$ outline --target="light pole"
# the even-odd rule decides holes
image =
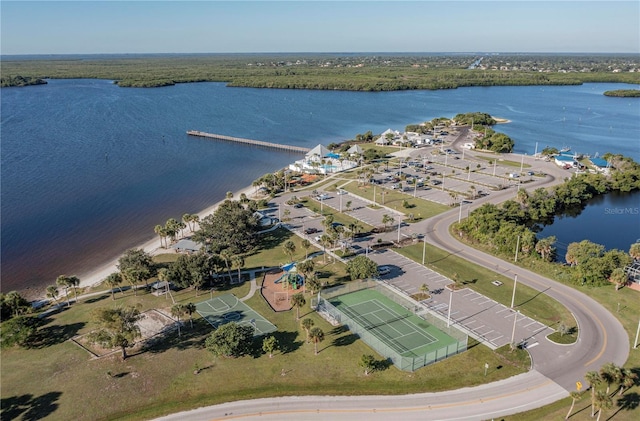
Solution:
[[[374,206],[376,206],[376,184],[374,184],[373,201]]]
[[[516,247],[515,254],[514,262],[517,262],[519,248],[520,236],[519,234],[517,238],[517,243]]]
[[[458,223],[462,222],[461,221],[462,211],[462,199],[459,204],[459,218]]]
[[[496,172],[497,163],[497,159],[498,158],[494,159],[494,163],[493,176],[495,176]]]
[[[513,309],[514,305],[516,289],[517,281],[517,273],[514,278],[514,285],[511,304],[511,309]]]
[[[402,220],[400,215],[398,215],[398,221],[399,219],[398,226],[398,243],[400,243],[400,239],[401,233],[400,228],[401,230],[401,224]]]
[[[444,184],[445,178],[445,173],[443,172],[442,187],[442,191],[444,191],[444,187],[445,183]]]
[[[340,191],[338,191],[339,197],[340,195],[339,206],[339,212],[342,213],[342,199],[343,193],[342,195]]]
[[[422,263],[423,267],[425,265],[426,249],[426,232],[423,238],[423,248],[422,259]]]
[[[638,346],[638,340],[640,333],[640,319],[639,321],[636,336],[634,342],[634,348],[635,350]]]
[[[515,314],[513,327],[511,341],[512,347],[514,344],[515,334],[515,330],[518,316],[520,313],[519,309]]]

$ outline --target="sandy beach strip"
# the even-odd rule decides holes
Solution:
[[[115,259],[99,267],[77,275],[80,280],[80,287],[91,287],[101,283],[110,274],[118,271],[117,267],[118,259]],[[157,236],[153,239],[132,248],[141,249],[152,255],[168,253],[175,253],[172,249],[160,248],[160,240]],[[197,214],[201,220],[215,211],[226,199],[223,199],[202,211]],[[248,197],[252,197],[255,187],[249,186],[233,193],[234,200],[238,200],[243,193]],[[187,228],[184,232],[183,237],[187,237],[193,233]],[[153,233],[153,226],[149,225],[149,231]]]

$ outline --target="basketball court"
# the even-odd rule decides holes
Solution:
[[[196,304],[196,311],[216,329],[225,323],[234,322],[240,325],[251,325],[255,330],[254,336],[259,336],[276,331],[277,327],[271,323],[261,315],[250,307],[241,301],[233,294],[225,294]]]

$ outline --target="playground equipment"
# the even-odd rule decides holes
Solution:
[[[289,273],[285,272],[281,277],[273,282],[277,284],[283,282],[283,288],[286,289],[292,288],[290,289],[296,290],[300,288],[304,285],[304,279],[300,274],[296,273]]]

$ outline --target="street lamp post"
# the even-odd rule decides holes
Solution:
[[[425,236],[423,238],[423,248],[422,259],[422,263],[423,267],[425,265],[426,249],[426,233]]]
[[[401,233],[400,228],[401,230],[401,224],[402,220],[399,214],[398,216],[398,221],[399,219],[398,226],[398,243],[400,243],[400,239]]]
[[[462,222],[461,221],[462,213],[462,201],[461,199],[459,206],[459,218],[458,223]]]
[[[517,273],[514,278],[514,285],[511,304],[511,309],[513,309],[514,305],[516,291],[517,279]]]
[[[515,314],[513,327],[511,341],[512,347],[514,344],[515,334],[515,330],[518,316],[520,313],[519,309]]]

